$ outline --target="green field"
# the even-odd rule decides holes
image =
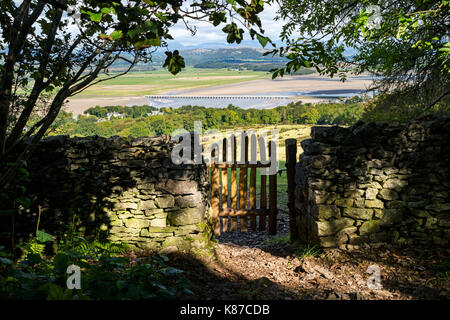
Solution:
[[[229,84],[247,81],[270,78],[270,73],[259,71],[229,71],[226,69],[199,69],[188,67],[176,75],[172,75],[166,69],[160,69],[152,71],[131,72],[120,77],[102,82],[90,87],[73,98],[85,98],[103,96],[137,96],[157,94],[170,91],[209,87]],[[99,78],[105,78],[105,75]]]

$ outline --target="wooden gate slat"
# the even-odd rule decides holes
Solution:
[[[222,209],[227,208],[228,208],[228,170],[227,168],[223,168],[221,169],[222,179]],[[225,137],[223,140],[223,162],[226,162],[227,158],[227,140]],[[223,216],[222,221],[222,228],[223,232],[227,232],[228,230],[228,218]]]
[[[232,167],[231,170],[231,208],[235,209],[239,208],[237,206],[237,176],[236,167]],[[237,156],[236,153],[237,148],[236,145],[236,138],[233,134],[231,137],[233,163],[236,163]],[[230,231],[236,231],[237,229],[237,218],[233,216],[230,220]]]
[[[269,230],[269,234],[274,235],[276,234],[276,230],[277,228],[276,224],[277,212],[277,176],[278,175],[274,174],[269,176]]]
[[[247,208],[247,168],[240,168],[239,183],[239,209],[243,210]],[[246,232],[248,231],[247,224],[247,217],[245,216],[241,216],[240,219],[240,228],[241,232]]]
[[[256,168],[251,168],[250,171],[250,208],[252,209],[256,209]],[[254,231],[256,231],[256,216],[252,215],[251,217],[250,215],[250,228]]]
[[[286,151],[286,163],[285,163],[287,171],[288,199],[289,218],[290,232],[290,241],[293,242],[299,240],[299,235],[298,230],[296,225],[295,204],[295,191],[296,187],[295,178],[296,156],[297,152],[297,139],[285,139]]]
[[[260,200],[260,208],[262,209],[266,209],[267,207],[267,198],[266,185],[267,177],[266,175],[262,175],[260,176],[261,180],[261,184],[260,182],[261,187]],[[262,214],[259,218],[259,231],[264,231],[266,227],[266,216]]]
[[[259,205],[257,209],[257,190],[256,186],[258,170],[269,167],[272,164],[263,164],[252,156],[252,163],[250,164],[248,160],[249,156],[249,137],[244,133],[244,145],[241,151],[243,158],[241,163],[236,163],[237,155],[237,147],[236,138],[233,134],[228,138],[223,139],[223,159],[222,163],[212,163],[210,167],[211,189],[211,202],[213,226],[215,235],[220,235],[222,230],[223,232],[232,231],[237,231],[239,218],[240,232],[247,232],[249,227],[254,231],[258,230],[262,231],[266,229],[266,225],[268,220],[268,233],[272,235],[276,234],[277,210],[277,174],[269,175],[269,180],[267,183],[267,175],[260,175],[260,181],[261,187]],[[269,140],[269,157],[271,157],[273,142]],[[227,145],[228,143],[232,146],[230,155],[230,150]],[[252,145],[257,140],[253,136]],[[230,168],[230,178],[228,175],[228,168]],[[231,163],[226,163],[228,159]]]
[[[276,233],[276,228],[277,200],[277,175],[276,173],[272,175],[269,175],[269,229],[268,231],[270,235],[275,235]],[[272,153],[272,143],[270,140],[269,145],[269,157],[271,157]]]
[[[215,235],[220,235],[220,230],[219,209],[220,211],[219,204],[219,169],[214,166],[216,165],[212,164],[211,171],[211,191],[212,221]]]
[[[247,209],[247,197],[248,175],[248,168],[249,167],[245,166],[240,168],[239,185],[239,197],[240,209]],[[240,228],[241,232],[248,232],[248,221],[247,216],[243,215],[245,216],[240,216]],[[248,162],[248,138],[245,134],[244,149],[244,154],[245,164],[249,163]],[[242,160],[242,154],[241,157]]]
[[[219,216],[224,217],[222,216],[227,216],[231,217],[247,215],[250,216],[265,216],[269,214],[269,210],[267,209],[242,209],[244,210],[238,209],[227,208],[219,211]]]

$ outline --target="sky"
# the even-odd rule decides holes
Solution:
[[[186,30],[184,23],[179,23],[173,28],[171,30],[170,34],[173,36],[174,40],[169,42],[169,49],[196,48],[208,48],[232,46],[236,46],[236,43],[229,45],[226,40],[226,34],[221,30],[226,24],[221,24],[217,28],[206,22],[195,22],[194,24],[197,28],[197,32],[195,36],[191,35],[190,31]],[[265,30],[265,35],[272,39],[274,41],[278,41],[280,32],[281,32],[282,22],[273,20],[278,9],[278,4],[275,3],[271,5],[265,4],[264,11],[259,15],[262,22],[263,29]],[[261,48],[261,46],[257,40],[252,41],[248,31],[244,36],[244,41],[239,45],[244,46],[251,46]]]
[[[226,34],[221,30],[226,24],[222,24],[216,27],[207,22],[192,21],[192,24],[197,27],[197,32],[195,36],[192,36],[191,32],[187,30],[183,22],[179,22],[178,24],[171,28],[170,34],[173,36],[174,40],[169,41],[169,50],[181,49],[204,48],[238,47],[236,43],[232,44],[228,44],[226,40]],[[264,11],[259,15],[262,22],[263,29],[265,30],[265,35],[278,44],[279,35],[282,27],[282,21],[275,21],[274,18],[279,7],[276,2],[270,5],[266,3],[264,6]],[[247,31],[244,35],[244,40],[238,45],[242,47],[243,46],[261,48],[261,46],[257,40],[252,40]],[[78,28],[74,23],[68,27],[70,32],[74,34],[79,33]],[[19,3],[22,1],[14,0],[14,2]],[[239,27],[244,28],[240,24]]]

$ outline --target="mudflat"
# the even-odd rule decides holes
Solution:
[[[330,78],[317,75],[306,75],[302,76],[291,76],[274,79],[265,79],[212,87],[196,89],[173,91],[169,93],[173,94],[206,95],[260,95],[270,93],[277,93],[284,94],[294,92],[322,91],[335,90],[364,90],[368,89],[372,81],[366,76],[348,78],[344,83],[337,78]]]
[[[191,89],[184,89],[176,90],[170,89],[160,92],[160,94],[174,94],[172,95],[185,94],[202,96],[221,95],[290,95],[296,92],[322,91],[349,90],[367,90],[372,82],[367,76],[355,77],[349,77],[346,82],[342,82],[337,78],[330,78],[313,74],[314,75],[294,76],[289,76],[273,80],[269,79],[256,80],[223,85]],[[94,106],[123,105],[127,106],[148,104],[147,99],[143,96],[138,96],[131,94],[128,96],[122,94],[115,97],[110,93],[102,95],[84,97],[74,97],[68,100],[65,105],[65,110],[71,112],[75,115],[83,114],[84,111]],[[297,99],[305,103],[312,102],[312,103],[325,101],[326,99],[318,97],[302,96]]]

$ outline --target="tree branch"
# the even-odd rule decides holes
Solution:
[[[15,144],[15,142],[19,137],[27,123],[32,112],[39,97],[41,93],[47,86],[44,85],[44,81],[45,71],[47,68],[50,57],[51,52],[60,22],[62,17],[63,11],[62,9],[57,9],[43,49],[42,51],[43,55],[41,56],[40,63],[38,71],[38,78],[36,78],[32,90],[23,110],[22,111],[20,116],[7,140],[7,144]]]

